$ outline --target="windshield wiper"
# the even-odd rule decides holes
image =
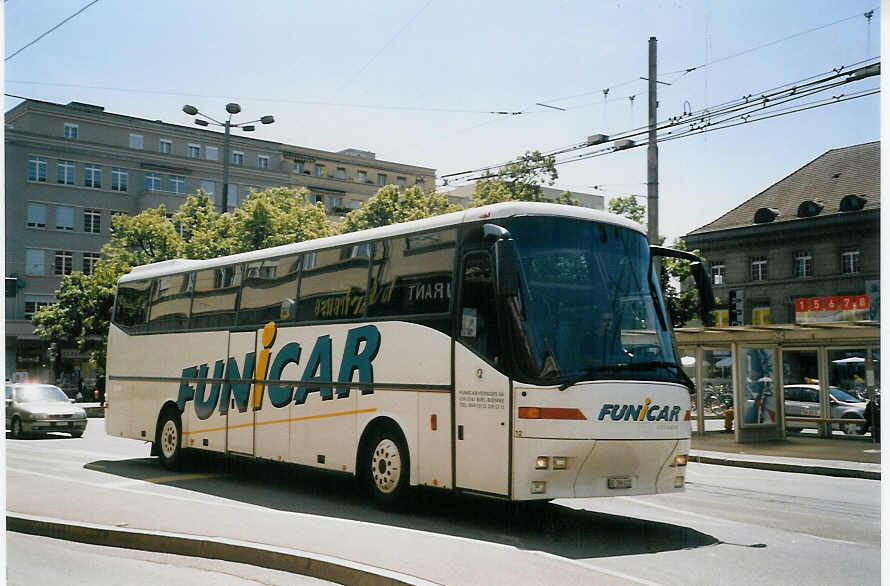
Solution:
[[[601,370],[603,370],[599,367],[589,367],[582,370],[581,374],[571,378],[566,382],[562,384],[558,387],[558,390],[563,391],[567,388],[589,378]]]

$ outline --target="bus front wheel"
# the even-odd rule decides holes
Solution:
[[[159,455],[161,463],[165,468],[172,470],[178,470],[181,464],[182,458],[182,430],[180,415],[173,410],[169,409],[163,412],[159,421],[157,435],[157,451]]]
[[[372,497],[379,505],[387,507],[394,505],[404,498],[409,483],[410,467],[407,447],[401,434],[390,426],[385,426],[375,429],[366,445],[364,457],[364,469],[365,483]]]

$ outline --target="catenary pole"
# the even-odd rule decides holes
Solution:
[[[651,244],[658,244],[658,151],[656,135],[657,119],[657,42],[656,37],[650,37],[648,46],[649,50],[648,96],[648,122],[649,126],[647,156],[647,206],[648,238]]]

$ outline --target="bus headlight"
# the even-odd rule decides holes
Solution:
[[[544,470],[549,468],[549,456],[538,456],[536,459],[535,470]]]
[[[567,458],[564,456],[554,456],[552,459],[552,466],[554,470],[565,470],[567,467]]]

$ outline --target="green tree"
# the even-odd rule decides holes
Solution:
[[[614,197],[609,201],[608,206],[609,212],[623,216],[639,223],[643,223],[646,215],[646,209],[644,205],[640,204],[635,196]]]
[[[559,176],[555,166],[555,157],[542,154],[538,151],[529,151],[500,169],[496,175],[488,174],[478,181],[471,202],[472,207],[510,201],[544,201],[543,185],[552,185]],[[556,202],[573,205],[579,205],[568,192],[563,192]]]
[[[400,190],[396,185],[387,185],[378,190],[376,194],[363,203],[361,207],[348,213],[339,227],[340,232],[344,233],[420,219],[461,210],[460,206],[448,203],[446,195],[435,192],[425,194],[419,187],[410,187]]]

